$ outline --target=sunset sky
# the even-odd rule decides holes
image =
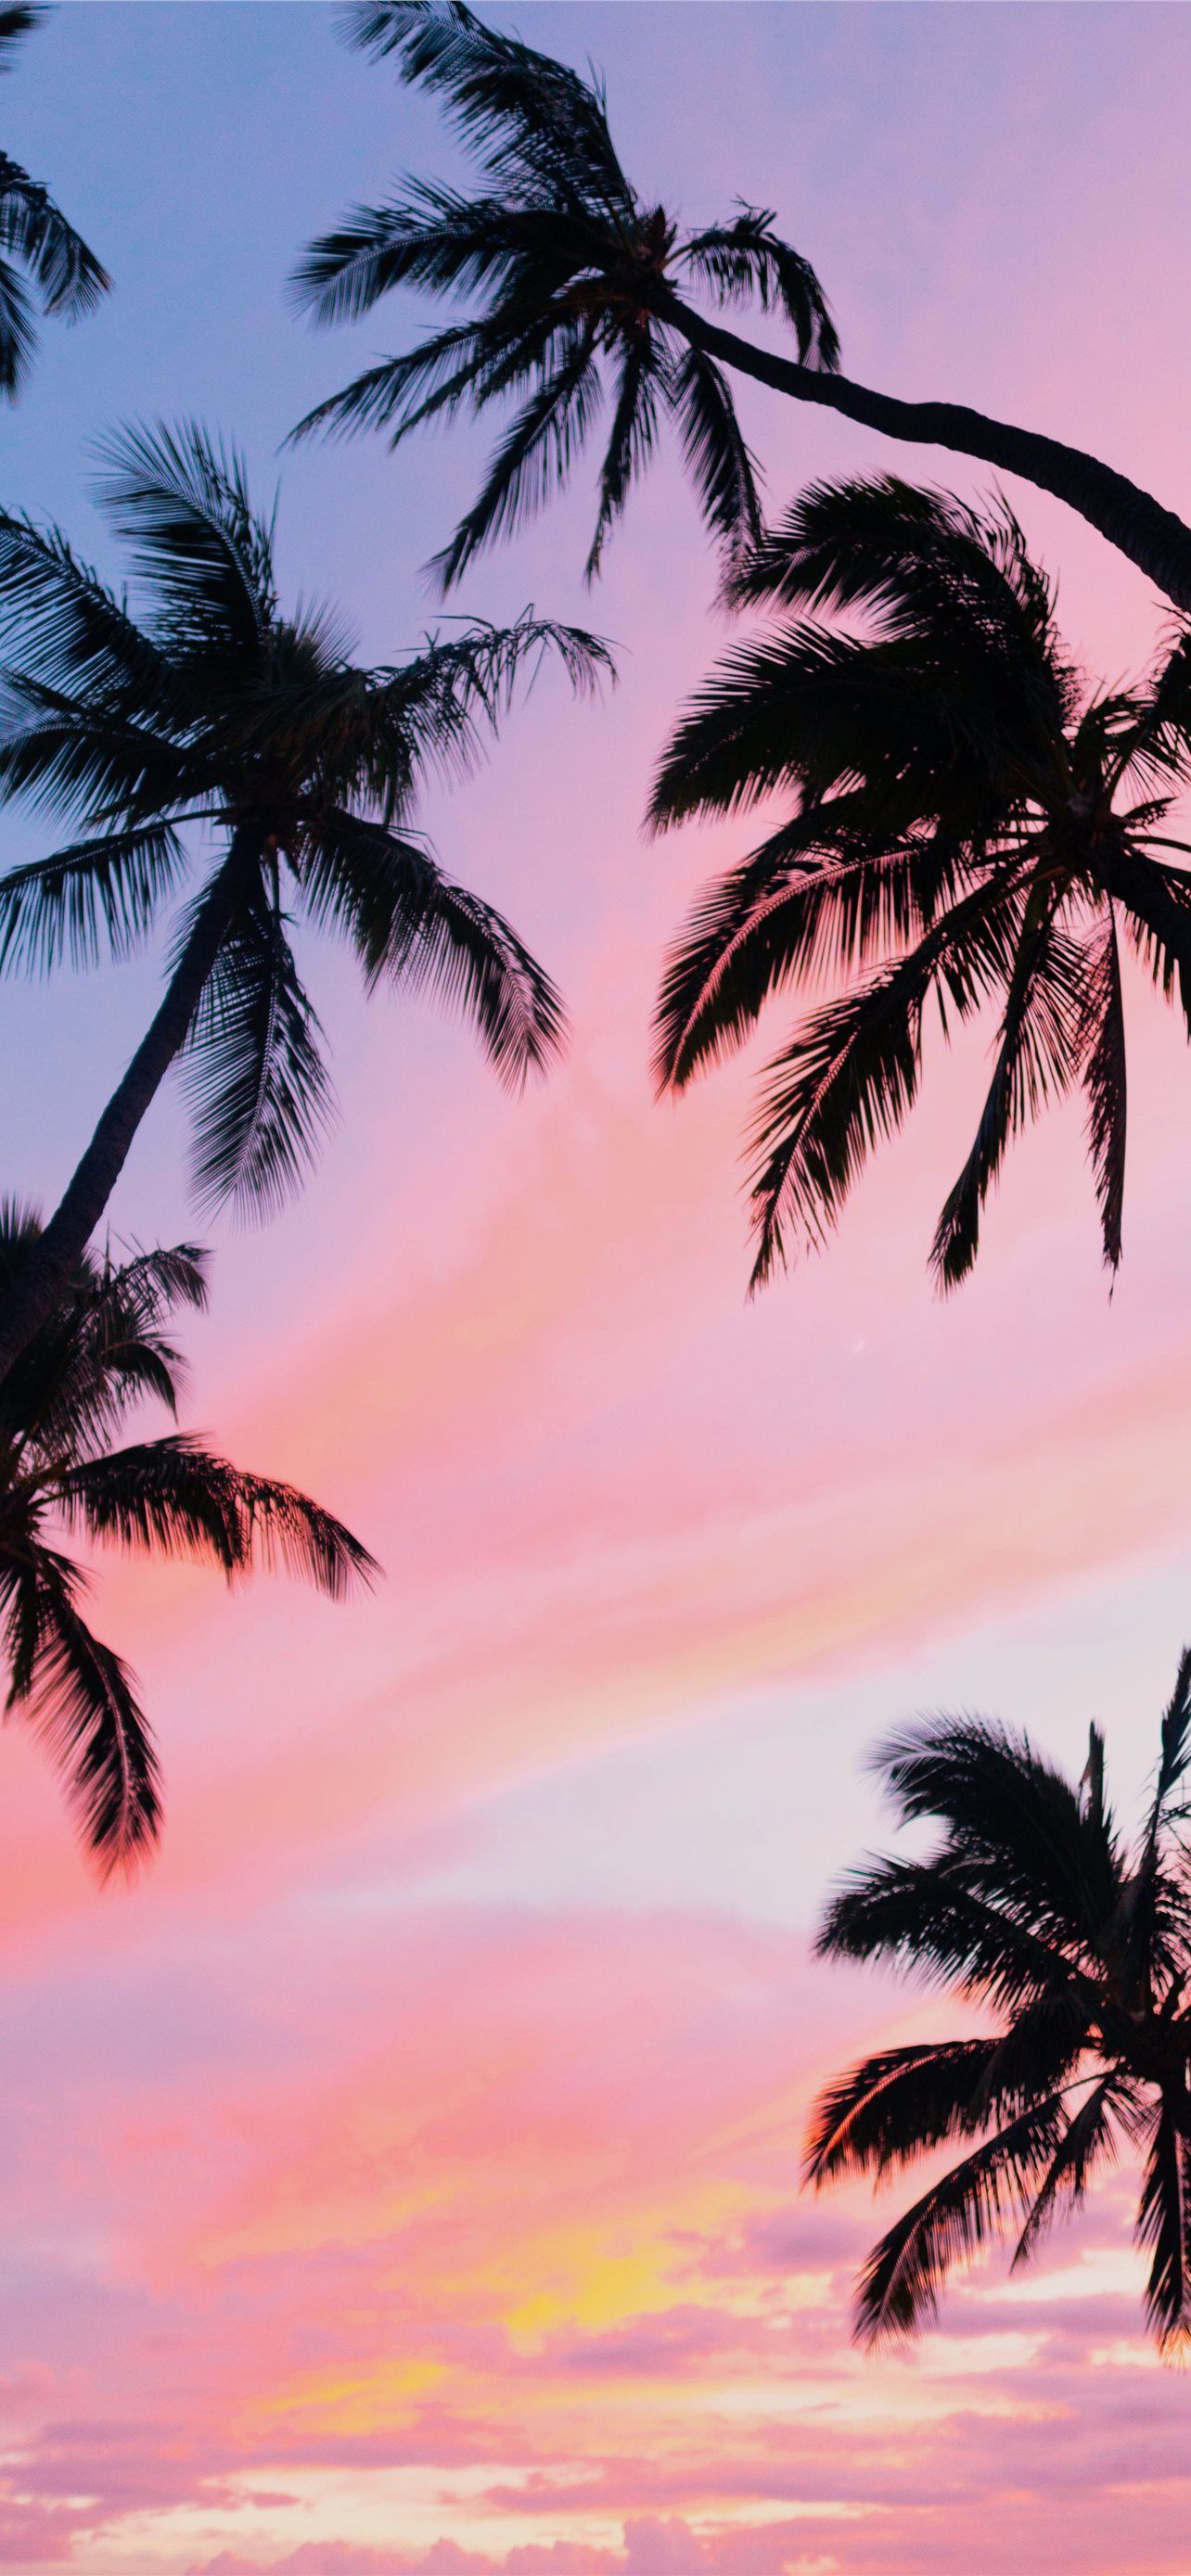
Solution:
[[[12,1730],[0,1741],[0,2566],[110,2576],[646,2576],[1185,2575],[1191,2385],[1143,2344],[1125,2173],[1031,2275],[981,2272],[913,2356],[873,2362],[848,2342],[849,2280],[874,2224],[862,2195],[810,2203],[797,2186],[805,2105],[821,2076],[877,2037],[943,2026],[939,1999],[813,1963],[808,1934],[837,1872],[886,1830],[864,1754],[914,1710],[981,1706],[1029,1728],[1078,1770],[1090,1717],[1103,1722],[1121,1804],[1139,1795],[1190,1611],[1191,1065],[1150,992],[1130,988],[1133,1077],[1125,1269],[1109,1302],[1076,1106],[1015,1154],[971,1285],[940,1306],[925,1254],[977,1114],[983,1042],[931,1055],[921,1111],[868,1175],[832,1247],[749,1304],[738,1142],[758,1053],[664,1109],[650,1099],[648,1019],[663,946],[709,871],[745,847],[740,827],[644,841],[639,821],[666,726],[728,634],[694,508],[671,455],[636,502],[595,595],[582,593],[589,490],[475,570],[455,606],[502,619],[529,601],[614,639],[620,686],[584,707],[547,671],[476,777],[426,809],[444,863],[503,906],[565,987],[574,1030],[565,1068],[520,1102],[504,1097],[467,1032],[418,1002],[366,1001],[344,957],[309,949],[342,1115],[306,1196],[264,1232],[216,1224],[213,1312],[192,1330],[191,1422],[240,1462],[300,1479],[374,1547],[386,1579],[367,1604],[336,1608],[275,1580],[228,1597],[209,1573],[105,1565],[95,1617],[140,1673],[167,1772],[164,1848],[136,1887],[95,1888],[37,1747]],[[526,3],[499,21],[606,75],[613,128],[641,191],[710,219],[746,195],[816,262],[852,373],[896,392],[962,398],[1084,443],[1191,513],[1191,14],[1183,7]],[[4,145],[50,181],[117,281],[96,319],[47,331],[31,393],[3,422],[5,504],[57,519],[108,573],[119,565],[88,496],[88,440],[122,418],[196,413],[241,440],[262,500],[279,484],[283,584],[343,605],[369,658],[395,658],[437,614],[418,572],[471,492],[482,446],[466,428],[390,457],[377,443],[277,453],[297,416],[413,323],[395,304],[352,333],[312,335],[286,305],[284,277],[306,239],[401,170],[459,172],[438,113],[345,50],[323,5],[96,0],[58,10],[3,88]],[[3,990],[6,1186],[51,1201],[153,1004],[162,960]],[[1010,497],[1060,582],[1063,627],[1090,670],[1115,679],[1147,661],[1165,621],[1142,579],[1060,506],[1016,486]],[[885,465],[974,494],[987,479],[936,452],[899,451],[747,388],[741,407],[776,506],[812,474]],[[121,1240],[192,1235],[181,1108],[157,1105],[115,1204]],[[5,863],[46,847],[44,822],[5,817]]]

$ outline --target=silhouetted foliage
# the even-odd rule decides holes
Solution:
[[[32,1722],[63,1778],[86,1846],[104,1873],[142,1858],[158,1836],[161,1819],[158,1763],[133,1674],[119,1654],[95,1636],[84,1615],[89,1577],[60,1541],[73,1532],[132,1552],[203,1559],[220,1567],[229,1581],[260,1566],[279,1565],[338,1599],[378,1570],[365,1548],[332,1516],[289,1484],[237,1469],[182,1432],[116,1447],[127,1414],[148,1398],[175,1415],[185,1369],[168,1327],[174,1310],[206,1304],[206,1254],[192,1245],[142,1253],[118,1265],[88,1255],[0,1388],[0,1648],[9,1674],[6,1710]],[[0,1287],[17,1283],[40,1237],[40,1223],[28,1210],[0,1202]]]
[[[554,652],[578,689],[611,668],[606,649],[587,633],[524,613],[510,628],[462,624],[389,668],[360,668],[332,618],[309,606],[283,615],[275,586],[272,525],[252,510],[242,462],[193,427],[126,430],[107,444],[100,498],[129,551],[138,615],[77,558],[61,533],[0,517],[0,794],[69,815],[81,837],[0,879],[0,966],[36,971],[130,953],[172,912],[175,945],[167,993],[13,1299],[0,1302],[0,1369],[74,1264],[103,1212],[139,1124],[171,1064],[181,1055],[196,1124],[195,1183],[203,1202],[269,1211],[300,1182],[328,1119],[331,1098],[318,1020],[300,977],[291,938],[295,915],[348,943],[367,984],[430,991],[468,1015],[500,1077],[514,1087],[548,1065],[560,1046],[564,1017],[555,987],[499,912],[445,875],[410,818],[425,773],[465,770],[523,678]],[[187,825],[214,836],[214,857],[192,892]]]
[[[25,384],[36,341],[34,302],[46,316],[62,315],[71,320],[93,309],[111,282],[100,262],[58,208],[44,184],[33,180],[8,154],[0,150],[0,394],[14,400]],[[0,8],[0,73],[10,70],[16,46],[47,12],[35,4]]]
[[[741,434],[730,389],[719,367],[658,309],[656,294],[681,281],[722,307],[749,304],[779,313],[793,331],[802,362],[832,369],[839,359],[834,328],[814,270],[776,233],[771,212],[746,205],[712,228],[683,232],[661,206],[640,200],[616,156],[602,92],[556,61],[482,25],[458,0],[423,7],[400,1],[349,13],[354,41],[376,55],[395,54],[404,74],[446,96],[459,131],[481,158],[486,193],[473,199],[440,185],[409,183],[382,206],[361,208],[310,250],[295,281],[300,299],[322,323],[355,318],[398,284],[482,300],[479,314],[372,368],[308,417],[301,430],[383,428],[393,445],[425,421],[512,400],[517,407],[479,496],[435,565],[445,590],[490,539],[511,532],[565,481],[606,401],[611,407],[587,577],[597,571],[606,541],[667,420],[675,427],[706,525],[729,555],[761,533],[755,464]]]
[[[845,378],[825,294],[810,263],[779,235],[775,212],[746,203],[709,228],[692,231],[629,180],[611,139],[602,85],[484,22],[461,0],[353,0],[341,14],[350,41],[437,93],[480,164],[479,193],[407,180],[383,204],[360,207],[310,247],[294,281],[299,300],[321,323],[355,319],[396,286],[420,287],[466,309],[405,353],[372,366],[309,415],[296,432],[382,429],[394,445],[420,423],[507,402],[514,410],[479,495],[434,565],[446,588],[485,543],[513,529],[568,477],[604,402],[612,406],[588,576],[598,569],[607,536],[667,421],[675,425],[706,524],[729,558],[757,534],[756,467],[740,431],[724,366],[811,405],[829,408],[895,440],[942,445],[1021,475],[1078,510],[1180,606],[1191,610],[1191,527],[1110,466],[1067,444],[952,403],[901,401]],[[793,330],[797,356],[741,339],[715,312],[749,305]]]
[[[1080,2205],[1092,2175],[1125,2148],[1142,2159],[1137,2241],[1150,2253],[1146,2319],[1165,2352],[1184,2349],[1191,2334],[1191,1875],[1184,1835],[1191,1742],[1191,1652],[1185,1651],[1162,1727],[1154,1791],[1136,1843],[1126,1844],[1106,1803],[1103,1740],[1093,1725],[1084,1779],[1074,1787],[1024,1737],[978,1717],[940,1717],[891,1740],[875,1758],[903,1822],[941,1826],[937,1845],[920,1860],[874,1859],[854,1872],[829,1907],[816,1946],[823,1958],[890,1961],[973,2002],[993,2026],[978,2037],[884,2049],[825,2088],[810,2121],[807,2174],[817,2187],[867,2174],[877,2183],[948,2146],[964,2144],[962,2159],[933,2183],[872,2249],[858,2290],[856,2333],[864,2342],[909,2335],[935,2316],[947,2274],[992,2242],[1013,2238],[1015,2267],[1031,2259],[1051,2221]]]
[[[1120,948],[1123,937],[1191,1021],[1191,895],[1186,846],[1166,826],[1189,767],[1191,643],[1179,630],[1152,672],[1129,691],[1092,691],[1059,638],[1053,591],[1003,504],[977,510],[887,477],[819,485],[803,496],[737,573],[733,598],[787,612],[775,629],[727,654],[693,701],[665,752],[651,801],[652,826],[744,812],[772,792],[794,794],[794,812],[702,897],[669,961],[658,1010],[656,1071],[661,1088],[675,1090],[743,1042],[770,996],[826,978],[835,986],[770,1064],[752,1143],[757,1283],[785,1256],[788,1240],[820,1243],[874,1145],[899,1127],[919,1091],[928,1004],[945,1031],[993,1005],[999,1013],[993,1072],[974,1145],[940,1218],[931,1257],[939,1284],[951,1288],[975,1262],[984,1203],[1012,1138],[1052,1100],[1081,1085],[1107,1265],[1120,1261],[1126,1132],[1126,1059]],[[806,608],[854,614],[857,624],[813,622],[789,613]]]

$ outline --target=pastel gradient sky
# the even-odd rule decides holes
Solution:
[[[194,1421],[241,1460],[304,1480],[376,1547],[388,1580],[366,1607],[337,1611],[276,1583],[227,1599],[206,1575],[105,1568],[101,1620],[140,1672],[168,1768],[169,1833],[142,1884],[96,1892],[35,1750],[14,1731],[0,1741],[0,2565],[124,2576],[945,2576],[1045,2565],[1061,2576],[1185,2571],[1191,2391],[1141,2343],[1125,2176],[1024,2283],[995,2265],[949,2299],[942,2330],[897,2365],[860,2360],[847,2341],[847,2289],[868,2209],[799,2198],[796,2154],[807,2097],[825,2070],[878,2033],[927,2027],[937,2003],[811,1964],[807,1938],[828,1882],[882,1828],[863,1750],[917,1707],[991,1706],[1078,1762],[1089,1716],[1104,1722],[1122,1796],[1138,1790],[1190,1606],[1190,1083],[1184,1048],[1141,990],[1130,992],[1136,1066],[1125,1273],[1107,1302],[1075,1110],[1015,1155],[973,1284],[942,1308],[925,1277],[925,1247],[976,1109],[980,1047],[938,1061],[914,1127],[871,1173],[830,1252],[749,1307],[737,1153],[747,1066],[663,1112],[649,1100],[647,1015],[664,939],[734,833],[642,842],[638,818],[665,725],[725,634],[691,504],[671,460],[641,497],[593,604],[579,590],[587,495],[475,573],[461,606],[587,616],[619,644],[620,690],[580,709],[547,677],[480,774],[429,817],[447,862],[503,904],[565,984],[575,1028],[566,1069],[511,1105],[463,1032],[416,1006],[363,1002],[342,959],[311,957],[344,1116],[305,1199],[265,1233],[218,1228],[215,1312],[194,1334]],[[525,4],[517,21],[544,46],[602,63],[629,168],[692,215],[766,202],[826,278],[854,372],[899,391],[966,398],[1084,441],[1188,510],[1191,14],[1172,7]],[[455,166],[434,111],[343,51],[321,5],[123,5],[63,6],[4,89],[5,143],[55,183],[119,283],[95,322],[47,335],[33,393],[4,423],[5,501],[56,516],[111,566],[86,490],[86,441],[117,418],[197,411],[241,438],[265,493],[292,420],[402,327],[396,311],[346,337],[315,339],[288,316],[281,285],[299,243],[401,166]],[[472,485],[478,449],[467,432],[390,459],[370,445],[285,459],[279,536],[286,583],[343,602],[377,659],[413,641],[432,612],[417,573]],[[143,1021],[160,967],[154,960],[84,981],[5,989],[0,1035],[8,1184],[50,1197]],[[1078,523],[1023,489],[1012,498],[1061,579],[1065,627],[1094,670],[1122,674],[1154,648],[1162,615],[1140,579]],[[889,462],[978,491],[980,477],[749,395],[743,410],[778,501],[811,472]],[[181,1115],[163,1100],[137,1147],[115,1213],[124,1235],[170,1240],[188,1228]],[[6,819],[6,858],[41,846],[31,824]]]

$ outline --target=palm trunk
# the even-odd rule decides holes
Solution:
[[[842,376],[811,368],[758,347],[690,309],[668,288],[660,287],[649,298],[658,316],[710,357],[793,398],[826,407],[896,440],[946,447],[1008,471],[1057,496],[1089,522],[1132,562],[1180,609],[1191,610],[1191,528],[1127,478],[1086,453],[1053,438],[992,419],[969,407],[941,402],[912,402],[875,392]]]
[[[38,1330],[50,1318],[111,1197],[141,1123],[187,1037],[199,999],[225,937],[234,907],[243,854],[234,840],[232,850],[202,898],[159,1009],[109,1101],[58,1206],[33,1247],[14,1288],[0,1302],[0,1381],[4,1378]]]

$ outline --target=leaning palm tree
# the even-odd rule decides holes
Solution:
[[[857,1870],[830,1905],[815,1945],[823,1958],[886,1961],[951,1989],[981,2010],[981,2035],[880,2050],[827,2086],[813,2110],[807,2146],[807,2175],[817,2187],[866,2175],[878,2182],[956,2144],[964,2153],[885,2234],[868,2259],[859,2288],[856,2331],[863,2342],[909,2335],[934,2316],[947,2274],[992,2241],[1013,2237],[1015,2267],[1033,2258],[1051,2221],[1080,2205],[1093,2172],[1124,2150],[1142,2157],[1137,2239],[1151,2256],[1145,2303],[1149,2326],[1168,2353],[1191,2343],[1191,1864],[1185,1839],[1191,1740],[1191,1651],[1185,1651],[1162,1727],[1154,1790],[1136,1843],[1125,1842],[1105,1801],[1103,1738],[1093,1725],[1087,1767],[1076,1788],[1021,1735],[972,1717],[941,1717],[886,1744],[875,1760],[904,1821],[940,1825],[938,1844],[920,1859],[876,1858]]]
[[[1121,950],[1131,946],[1191,1024],[1191,849],[1170,828],[1191,745],[1191,637],[1176,633],[1153,672],[1129,690],[1094,691],[1076,669],[1057,632],[1054,592],[1003,504],[976,509],[885,477],[818,486],[804,495],[738,573],[733,596],[788,612],[775,630],[727,655],[687,711],[662,757],[650,817],[657,830],[696,816],[735,816],[776,791],[793,797],[793,812],[702,898],[668,964],[658,1010],[656,1067],[660,1088],[676,1091],[748,1036],[770,996],[828,977],[837,988],[804,1018],[770,1066],[753,1140],[754,1285],[797,1243],[821,1243],[874,1144],[900,1126],[919,1090],[928,1007],[934,1001],[942,1031],[996,1008],[992,1077],[971,1152],[943,1210],[930,1256],[940,1286],[958,1283],[977,1257],[983,1208],[1014,1134],[1072,1086],[1082,1086],[1106,1262],[1114,1272],[1121,1255],[1126,1133],[1126,1051]],[[855,613],[855,626],[809,621],[788,613],[806,607]]]
[[[172,1310],[206,1303],[206,1254],[191,1245],[139,1254],[119,1265],[84,1255],[47,1318],[0,1386],[0,1655],[7,1667],[6,1711],[31,1721],[64,1779],[86,1846],[104,1874],[144,1857],[160,1831],[159,1768],[133,1675],[120,1656],[93,1633],[84,1614],[88,1574],[61,1544],[71,1533],[140,1553],[193,1557],[217,1564],[230,1581],[260,1565],[279,1564],[337,1598],[378,1570],[368,1552],[335,1518],[288,1484],[237,1469],[182,1432],[114,1446],[129,1412],[147,1398],[176,1413],[184,1365],[167,1329]],[[18,1283],[39,1242],[40,1222],[12,1202],[0,1203],[0,1284]]]
[[[34,295],[47,316],[62,315],[71,320],[93,309],[111,282],[101,264],[58,208],[44,184],[36,181],[6,153],[0,150],[0,395],[13,400],[23,387],[35,345]],[[0,9],[0,74],[9,70],[16,44],[46,13],[43,7],[22,3]]]
[[[426,771],[466,767],[484,724],[495,725],[520,674],[554,649],[578,688],[610,666],[605,648],[585,633],[525,614],[510,628],[467,625],[389,668],[360,668],[335,622],[309,606],[285,615],[276,597],[271,526],[252,511],[241,461],[194,428],[125,431],[108,443],[101,498],[130,551],[139,617],[75,555],[62,535],[0,518],[0,799],[21,798],[69,817],[79,837],[0,879],[0,967],[40,970],[129,952],[172,912],[171,964],[164,997],[18,1283],[0,1305],[0,1374],[51,1309],[105,1208],[138,1128],[169,1069],[181,1055],[197,1124],[196,1183],[204,1201],[267,1209],[300,1180],[327,1120],[330,1097],[317,1017],[300,978],[292,940],[294,915],[348,942],[367,983],[431,989],[470,1016],[499,1075],[513,1087],[547,1066],[561,1042],[562,1010],[553,985],[500,914],[446,876],[409,822]],[[199,833],[211,854],[193,885]]]
[[[667,419],[675,425],[710,529],[730,548],[753,534],[757,509],[755,476],[723,367],[900,440],[945,446],[1015,473],[1064,499],[1182,606],[1191,608],[1191,527],[1119,473],[1074,447],[952,403],[900,401],[845,378],[824,293],[810,264],[778,234],[774,212],[743,203],[730,218],[691,231],[631,182],[615,150],[600,84],[482,22],[462,0],[353,0],[343,13],[351,42],[444,96],[459,132],[481,159],[480,193],[407,182],[382,204],[361,207],[309,249],[294,281],[299,299],[323,324],[359,317],[396,286],[419,287],[467,308],[406,352],[371,367],[307,416],[298,432],[384,430],[394,444],[423,422],[510,402],[516,407],[476,501],[435,563],[445,587],[485,542],[510,530],[568,476],[606,397],[612,407],[589,575]],[[752,343],[713,315],[749,304],[793,329],[797,357]]]

